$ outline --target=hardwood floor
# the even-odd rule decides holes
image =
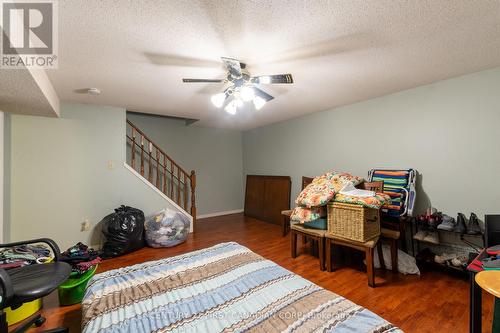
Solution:
[[[320,271],[317,258],[305,253],[299,240],[299,255],[295,260],[290,257],[290,236],[282,237],[280,226],[245,217],[241,214],[203,219],[197,222],[197,232],[189,238],[187,242],[173,248],[158,249],[146,248],[125,256],[105,261],[99,266],[99,272],[147,261],[168,257],[228,241],[235,241],[249,248],[255,252],[298,274],[321,286],[347,298],[367,308],[408,332],[468,332],[469,298],[467,281],[441,272],[423,271],[421,276],[406,276],[388,271],[377,270],[376,275],[377,288],[368,287],[366,273],[350,267],[339,268],[331,273]],[[58,307],[57,292],[46,297],[42,314],[48,318],[43,328],[51,328],[59,326],[68,326],[71,332],[80,332],[81,313],[79,305],[64,307]],[[491,328],[492,306],[493,298],[484,294],[483,301],[483,332],[489,332]]]

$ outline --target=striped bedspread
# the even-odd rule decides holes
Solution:
[[[262,257],[233,241],[174,257],[113,270],[96,275],[88,284],[82,304],[82,332],[99,332],[238,332],[242,331],[271,332],[402,332],[388,322],[368,310],[314,284]]]

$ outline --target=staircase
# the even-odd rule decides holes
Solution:
[[[150,139],[136,126],[131,121],[127,120],[127,164],[138,173],[181,208],[193,217],[193,223],[196,218],[195,190],[196,186],[196,175],[194,169],[189,173],[184,170],[157,145]]]

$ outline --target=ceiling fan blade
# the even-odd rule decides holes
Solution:
[[[276,75],[265,75],[252,78],[253,79],[255,83],[264,84],[291,84],[294,82],[291,74],[278,74]]]
[[[253,87],[254,91],[256,96],[258,96],[262,98],[267,102],[275,98],[264,91],[256,87]]]
[[[226,80],[220,79],[193,79],[187,78],[189,79],[183,78],[185,79],[182,79],[184,83],[204,83],[202,82],[209,83],[221,83],[225,81]]]
[[[221,57],[222,61],[232,77],[236,78],[240,78],[242,75],[241,69],[242,71],[242,69],[240,61],[236,59],[224,57]]]

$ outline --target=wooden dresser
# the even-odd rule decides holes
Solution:
[[[247,175],[246,183],[245,202],[244,211],[245,215],[259,219],[271,223],[281,225],[281,211],[290,209],[290,202],[291,180],[290,176],[273,176],[251,175]]]

